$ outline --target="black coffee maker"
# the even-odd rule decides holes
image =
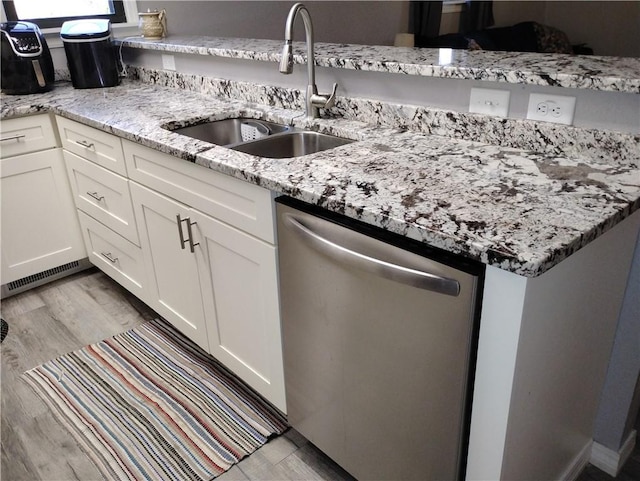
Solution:
[[[50,52],[45,39],[37,25],[29,22],[18,22],[0,23],[1,78],[0,87],[5,94],[28,94],[48,91],[52,88],[54,80],[54,68]]]

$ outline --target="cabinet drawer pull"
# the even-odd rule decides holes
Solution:
[[[181,214],[177,214],[176,217],[180,243],[181,245],[181,249],[185,249],[186,242],[182,228],[182,224],[183,220],[180,215]]]
[[[10,141],[14,140],[18,142],[21,141],[19,140],[26,137],[26,135],[22,134],[20,135],[16,135],[0,139],[0,141],[4,142],[5,141]]]
[[[71,141],[85,148],[89,149],[93,149],[94,147],[94,143],[89,143],[88,141],[84,140],[80,140],[76,141]]]
[[[94,199],[99,202],[103,200],[104,200],[104,196],[100,195],[96,192],[87,192],[87,196],[88,195]]]
[[[190,222],[190,218],[186,218],[185,220],[187,224],[187,229],[189,237],[188,240],[190,248],[191,253],[195,253],[194,247],[200,244],[198,243],[194,243],[193,241],[193,237],[192,226],[197,224],[197,222]]]
[[[189,244],[191,254],[195,252],[194,247],[200,244],[198,243],[193,243],[193,234],[191,226],[196,224],[196,222],[191,222],[189,217],[182,219],[179,213],[176,217],[181,247],[184,251],[187,241]],[[185,239],[182,227],[182,222],[185,222],[187,226],[188,239]]]
[[[114,264],[117,263],[118,259],[117,257],[114,258],[112,254],[109,252],[106,253],[102,252],[101,255],[112,263]]]

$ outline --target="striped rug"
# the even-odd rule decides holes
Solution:
[[[108,480],[206,480],[213,479],[265,443],[269,437],[283,432],[287,428],[283,417],[252,392],[230,376],[198,347],[159,320],[154,320],[134,329],[47,362],[25,373],[24,378],[49,406],[56,417],[67,428]]]

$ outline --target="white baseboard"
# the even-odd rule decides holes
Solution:
[[[567,468],[563,474],[559,479],[563,481],[576,481],[584,469],[590,461],[590,457],[592,452],[592,446],[593,442],[589,441],[571,463]]]
[[[592,447],[590,463],[611,476],[616,477],[631,454],[634,449],[637,432],[633,429],[618,452],[614,451],[594,441]]]

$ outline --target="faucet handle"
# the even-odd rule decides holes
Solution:
[[[332,107],[335,105],[335,101],[338,84],[334,83],[333,85],[332,92],[329,97],[326,101],[324,108],[327,109]]]
[[[322,94],[313,94],[311,97],[311,101],[312,105],[318,108],[327,109],[332,108],[335,104],[335,100],[338,84],[334,82],[332,92],[330,95]]]

